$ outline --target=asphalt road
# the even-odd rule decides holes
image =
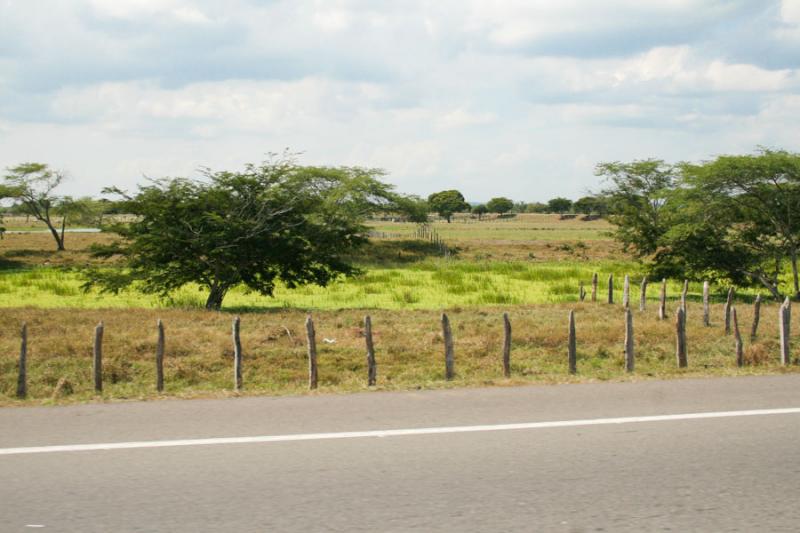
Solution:
[[[594,419],[800,407],[800,375],[771,377],[366,394],[288,398],[175,401],[0,410],[0,531],[274,531],[800,531],[800,413],[671,420],[625,420],[620,423],[595,425]],[[323,435],[316,440],[225,444],[39,453],[43,446],[133,442],[162,443],[177,440],[471,426],[493,426],[479,432],[426,433],[402,436],[337,438]],[[580,425],[507,429],[499,424],[590,420]],[[11,454],[11,448],[34,447]]]

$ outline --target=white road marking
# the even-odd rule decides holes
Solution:
[[[772,415],[800,414],[800,407],[786,408],[692,413],[664,415],[553,421],[522,423],[401,429],[319,433],[238,437],[205,438],[174,440],[146,441],[41,446],[8,448],[0,448],[0,455],[16,455],[67,452],[93,451],[215,445],[287,442],[363,438],[408,436],[519,430],[530,430],[571,427],[693,420]]]

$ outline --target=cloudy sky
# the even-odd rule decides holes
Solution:
[[[130,188],[147,176],[191,176],[199,166],[231,170],[285,148],[303,152],[302,163],[383,167],[399,190],[422,195],[457,187],[473,202],[500,195],[530,202],[561,195],[576,198],[599,184],[592,171],[596,162],[654,157],[670,160],[700,160],[717,154],[750,152],[758,145],[800,151],[800,0],[316,0],[0,0],[0,168],[24,161],[42,161],[69,172],[65,193],[96,194],[109,183]]]

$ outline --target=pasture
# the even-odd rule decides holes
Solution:
[[[764,303],[759,337],[745,343],[745,368],[735,367],[732,337],[724,334],[721,323],[725,287],[714,287],[711,328],[701,325],[701,284],[690,284],[688,299],[689,369],[676,369],[674,324],[672,316],[682,284],[677,279],[669,282],[668,320],[657,319],[658,284],[650,285],[647,311],[635,311],[636,373],[624,374],[622,284],[625,273],[632,277],[631,301],[638,304],[640,274],[637,264],[624,256],[609,236],[606,221],[561,220],[551,215],[524,215],[515,219],[436,223],[433,227],[456,253],[446,259],[432,246],[413,240],[415,225],[374,221],[373,230],[385,235],[355,260],[364,274],[338,281],[326,288],[307,286],[291,290],[279,286],[273,299],[237,289],[226,298],[223,313],[202,310],[205,294],[190,286],[167,299],[131,291],[115,295],[81,291],[81,266],[92,264],[117,269],[113,261],[100,263],[90,257],[87,246],[114,238],[106,234],[68,234],[67,251],[56,255],[46,234],[8,234],[0,243],[0,307],[4,318],[0,332],[0,404],[22,403],[14,398],[20,324],[27,321],[29,329],[29,401],[41,403],[160,397],[154,389],[155,322],[160,317],[167,327],[165,395],[181,397],[231,395],[232,350],[230,330],[232,317],[241,314],[244,357],[244,390],[240,394],[297,394],[306,392],[307,363],[303,322],[308,311],[315,316],[320,355],[320,391],[343,392],[367,389],[362,323],[365,313],[373,317],[378,367],[378,389],[397,389],[701,376],[793,371],[778,364],[777,305]],[[96,396],[91,383],[92,329],[101,320],[106,326],[104,374],[107,386]],[[455,337],[456,380],[444,381],[440,312],[445,309],[450,316]],[[578,374],[567,373],[567,313],[576,310],[578,338]],[[502,312],[509,312],[513,329],[511,378],[502,377]],[[749,331],[754,290],[739,293],[737,303],[743,331]],[[583,281],[588,292],[592,273],[600,273],[599,302],[578,302],[578,286]],[[615,305],[605,304],[607,275],[615,277]]]

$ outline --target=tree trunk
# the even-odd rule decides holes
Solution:
[[[211,286],[211,289],[208,298],[204,307],[208,310],[213,310],[220,311],[224,297],[227,291],[227,287],[221,285],[215,284]]]
[[[66,214],[62,219],[61,229],[60,234],[60,250],[64,250],[65,249],[64,245],[65,239],[66,217]]]
[[[64,243],[63,234],[59,234],[58,230],[54,227],[52,225],[50,222],[46,222],[47,226],[55,240],[57,244],[57,251],[65,251]]]

